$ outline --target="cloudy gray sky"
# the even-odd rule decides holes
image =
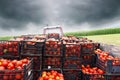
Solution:
[[[95,29],[111,27],[120,27],[120,0],[63,0],[65,1],[61,0],[0,0],[0,36],[9,35],[13,35],[28,34],[33,33],[35,34],[42,33],[43,29],[47,24],[51,26],[54,25],[61,25],[63,28],[64,32],[73,31],[87,30],[91,29]]]

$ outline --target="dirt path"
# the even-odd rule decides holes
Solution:
[[[105,51],[111,52],[110,53],[120,57],[120,46],[111,45],[100,43],[102,44],[100,44],[102,49]]]

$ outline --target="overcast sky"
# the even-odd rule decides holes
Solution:
[[[120,27],[120,0],[0,0],[0,36],[9,35],[14,35],[29,34],[33,33],[34,34],[42,33],[44,27],[48,24],[49,26],[60,25],[64,28],[63,29],[64,32],[73,31],[87,30],[103,28],[114,27]]]

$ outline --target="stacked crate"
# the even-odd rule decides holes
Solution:
[[[33,77],[34,75],[33,80],[37,80],[37,79],[39,76],[40,70],[41,72],[42,64],[42,56],[44,52],[43,53],[44,49],[43,51],[45,43],[45,38],[41,37],[37,37],[39,36],[32,38],[32,40],[30,39],[28,39],[21,41],[21,57],[24,58],[33,58],[33,72],[32,70],[33,74]]]
[[[96,54],[94,54],[94,50],[98,48],[99,48],[100,44],[99,46],[99,43],[95,43],[90,40],[86,40],[85,38],[85,41],[80,42],[81,48],[81,54],[82,64],[86,64],[84,65],[89,64],[93,64],[93,66],[96,62]]]
[[[33,66],[33,59],[29,59],[29,61],[28,62],[24,62],[24,63],[22,61],[24,59],[19,58],[15,57],[17,58],[13,57],[5,57],[7,58],[3,57],[5,58],[1,57],[0,58],[1,67],[0,65],[1,69],[0,70],[0,80],[33,80],[32,68]],[[8,64],[5,64],[6,61]],[[22,62],[23,63],[19,63],[21,62]]]
[[[79,42],[78,38],[77,38],[73,36],[67,36],[69,37],[64,37],[62,38],[63,42],[63,50],[64,48],[63,52],[64,50],[63,55],[63,73],[65,80],[82,80],[81,75],[81,57],[80,59],[81,53],[81,45],[77,43]]]
[[[106,72],[105,77],[106,75],[106,80],[120,80],[120,58],[118,56],[114,56],[116,55],[109,53],[111,52],[100,50],[101,49],[97,49],[96,51],[95,49],[95,54],[97,54],[97,61],[96,65],[97,65],[101,68]]]
[[[34,68],[32,69],[37,70],[41,70],[42,62],[42,57],[44,45],[44,42],[40,42],[30,41],[22,41],[21,50],[21,57],[23,58],[27,57],[34,58]],[[36,66],[37,66],[37,67],[36,68]]]
[[[43,57],[43,64],[42,69],[48,68],[46,69],[53,68],[53,69],[56,68],[62,68],[62,58],[63,54],[62,50],[63,52],[62,47],[62,42],[60,40],[52,39],[47,39],[45,43],[45,45]]]

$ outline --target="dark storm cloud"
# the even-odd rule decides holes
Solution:
[[[43,7],[42,3],[44,2],[37,0],[0,0],[0,27],[3,29],[8,29],[8,30],[13,28],[15,29],[19,29],[17,28],[21,29],[26,26],[29,22],[36,23],[41,23],[43,22],[45,17],[44,14]]]
[[[7,30],[14,29],[18,30],[21,29],[26,29],[23,27],[25,27],[30,23],[44,25],[44,24],[48,24],[50,25],[52,23],[56,25],[58,24],[62,24],[66,26],[65,27],[70,25],[71,26],[78,26],[85,23],[86,24],[92,28],[93,28],[100,24],[105,24],[110,22],[113,21],[114,18],[118,17],[119,20],[120,14],[120,0],[63,0],[65,1],[61,0],[0,0],[0,28]]]
[[[120,17],[120,0],[65,0],[63,4],[62,2],[62,7],[63,7],[65,8],[60,8],[60,13],[61,21],[65,21],[65,23],[70,24],[79,24],[85,22],[87,22],[93,25],[97,23],[100,23],[105,21],[105,22],[116,17]]]

